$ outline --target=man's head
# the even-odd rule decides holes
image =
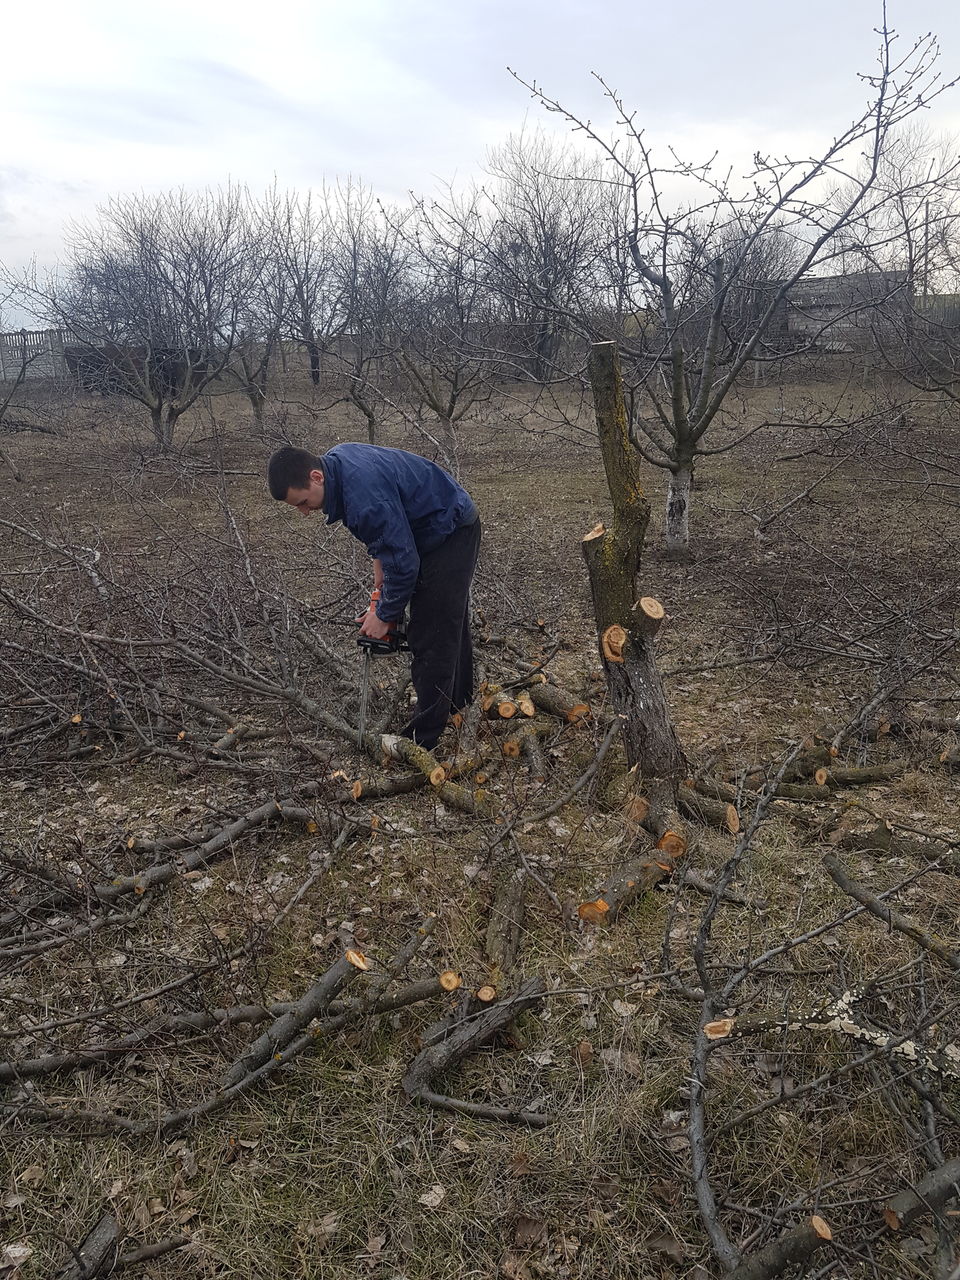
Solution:
[[[289,446],[285,446],[273,454],[268,465],[268,484],[273,497],[294,507],[305,516],[322,508],[325,493],[324,476],[320,458],[306,450]]]

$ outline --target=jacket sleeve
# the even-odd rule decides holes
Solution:
[[[381,598],[376,608],[377,615],[384,621],[396,621],[401,617],[413,593],[420,568],[420,558],[405,512],[398,498],[394,501],[385,502],[378,512],[377,527],[370,530],[372,536],[367,544],[370,555],[381,561],[384,574]]]

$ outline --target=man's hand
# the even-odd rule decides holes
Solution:
[[[375,612],[372,606],[363,617],[360,627],[360,633],[375,639],[382,639],[387,636],[391,629],[391,624],[382,620]]]

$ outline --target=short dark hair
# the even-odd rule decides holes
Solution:
[[[310,472],[316,469],[322,470],[322,459],[305,449],[291,446],[284,446],[273,454],[269,461],[267,475],[269,488],[272,496],[279,501],[284,501],[290,488],[301,489],[309,488],[310,482]]]

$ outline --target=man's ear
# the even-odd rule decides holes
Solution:
[[[324,483],[324,472],[320,469],[312,469],[309,474],[309,479],[311,483]]]

